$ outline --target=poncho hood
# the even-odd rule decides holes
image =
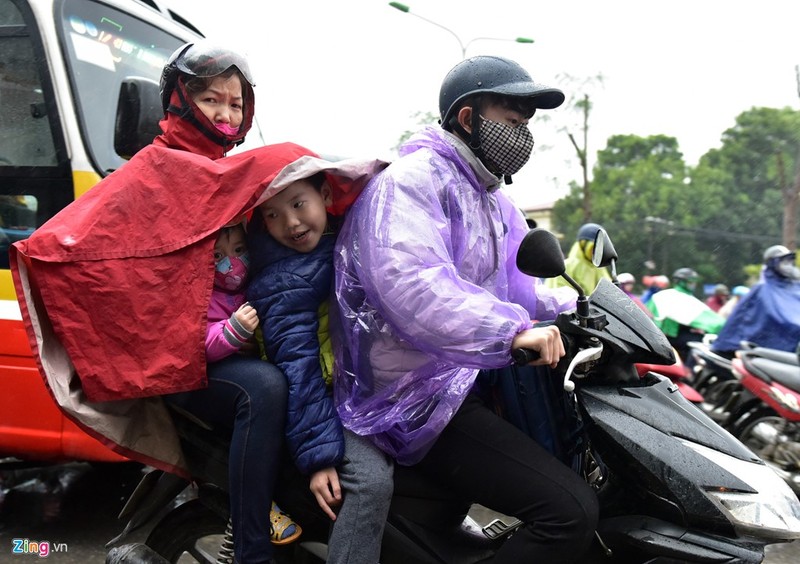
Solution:
[[[276,168],[265,181],[268,184],[260,202],[265,201],[279,193],[294,182],[311,177],[321,172],[325,174],[328,183],[332,191],[332,203],[326,210],[333,221],[339,220],[351,206],[370,178],[389,163],[377,164],[365,169],[359,159],[346,159],[338,161],[326,161],[313,152],[297,145],[288,145],[282,148],[281,154],[276,156]],[[251,274],[255,274],[268,264],[297,253],[275,241],[268,233],[258,210],[256,210],[248,226],[248,245],[251,262]]]
[[[217,160],[152,144],[34,232],[29,239],[15,243],[10,252],[12,274],[31,348],[48,388],[63,411],[96,438],[121,453],[169,469],[182,466],[176,437],[170,437],[169,417],[158,395],[200,388],[206,385],[204,340],[214,272],[213,247],[218,229],[239,220],[270,195],[268,187],[289,162],[302,158],[315,160],[306,149],[290,143],[271,145]],[[341,165],[355,179],[386,166],[382,161],[354,161]]]
[[[164,117],[159,124],[163,132],[153,140],[154,145],[187,151],[213,159],[220,158],[237,145],[243,142],[246,134],[250,131],[254,117],[254,99],[252,87],[248,84],[243,90],[244,104],[243,120],[237,135],[229,136],[217,130],[186,92],[183,79],[179,79],[170,99],[170,104]]]

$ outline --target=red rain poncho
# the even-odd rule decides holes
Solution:
[[[10,256],[14,282],[31,345],[40,370],[57,403],[78,424],[119,453],[172,470],[184,466],[167,412],[157,395],[200,388],[206,384],[204,345],[206,319],[214,273],[213,248],[218,229],[239,219],[272,194],[265,188],[289,162],[319,170],[333,165],[309,155],[307,149],[291,144],[272,145],[217,160],[153,143],[34,232],[30,238],[13,245]],[[335,167],[354,179],[369,177],[386,163],[353,160],[336,163]],[[346,197],[337,200],[347,206]]]

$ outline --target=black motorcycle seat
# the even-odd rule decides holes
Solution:
[[[797,353],[762,347],[756,347],[756,348],[743,352],[748,356],[755,356],[775,361],[794,366],[800,365]]]
[[[744,367],[753,374],[767,382],[776,382],[788,388],[796,391],[800,391],[800,366],[788,364],[774,359],[757,356],[752,356],[748,354],[742,356]]]

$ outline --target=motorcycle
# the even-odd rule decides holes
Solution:
[[[689,401],[696,404],[702,404],[704,401],[704,396],[692,385],[691,380],[692,373],[684,363],[673,347],[673,352],[676,360],[674,364],[668,365],[664,365],[649,363],[636,363],[636,368],[639,375],[643,376],[649,372],[654,372],[663,376],[671,380],[678,388],[681,393]]]
[[[744,391],[736,374],[732,370],[732,364],[731,359],[717,353],[712,350],[713,339],[717,336],[712,336],[700,342],[688,342],[693,361],[692,380],[694,386],[704,398],[700,405],[705,413],[724,428],[729,429],[732,414],[741,400]]]
[[[765,461],[800,496],[800,367],[797,355],[793,353],[751,345],[738,351],[731,364],[743,390],[731,419],[731,432]]]
[[[687,400],[671,380],[650,371],[640,377],[635,364],[669,365],[675,361],[673,350],[661,331],[615,284],[603,279],[590,297],[565,272],[564,257],[554,235],[538,228],[528,232],[517,254],[517,265],[524,273],[541,278],[563,276],[579,293],[576,310],[560,314],[554,322],[561,332],[567,354],[550,374],[555,410],[561,410],[562,427],[554,429],[562,445],[562,458],[596,490],[602,510],[595,545],[585,561],[657,563],[680,562],[757,563],[763,561],[765,545],[800,538],[800,502],[787,485],[754,454]],[[395,490],[382,543],[381,563],[464,564],[490,561],[495,552],[522,523],[504,515],[482,527],[468,514],[470,506],[420,479],[411,468],[396,467]],[[220,476],[201,482],[194,498],[174,507],[174,499],[186,483],[157,471],[146,475],[120,515],[130,520],[122,536],[160,513],[164,515],[150,533],[146,544],[173,563],[185,552],[200,562],[214,562],[212,553],[231,546],[225,535],[227,501]],[[326,538],[305,532],[299,541],[278,551],[279,562],[324,562]],[[190,445],[207,430],[183,415],[176,417],[191,463],[208,465],[213,452],[225,446],[200,440],[200,448]],[[615,267],[616,254],[606,233],[600,230],[595,241],[594,265]],[[523,367],[536,357],[533,351],[519,349],[512,352],[516,364]],[[214,550],[204,548],[203,541],[213,534]],[[225,456],[212,456],[225,465]]]

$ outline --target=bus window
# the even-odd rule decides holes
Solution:
[[[114,151],[113,124],[121,82],[128,77],[143,77],[157,82],[164,64],[172,53],[183,41],[143,21],[103,4],[90,0],[68,0],[61,3],[60,39],[67,57],[67,67],[78,107],[79,121],[91,158],[99,171],[106,173],[118,169],[126,159]]]
[[[0,0],[0,96],[0,167],[19,166],[54,166],[56,162],[56,152],[50,127],[32,44],[20,12],[10,0]]]
[[[0,268],[7,269],[9,265],[8,248],[15,242],[29,237],[36,227],[38,202],[34,196],[26,195],[0,195]]]

